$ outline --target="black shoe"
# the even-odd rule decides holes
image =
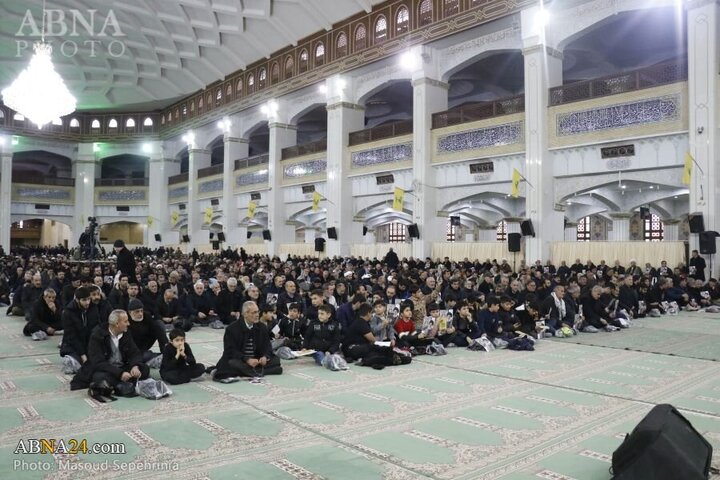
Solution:
[[[216,366],[212,365],[210,366],[209,366],[205,369],[205,373],[210,374],[212,374],[213,371],[216,370]]]

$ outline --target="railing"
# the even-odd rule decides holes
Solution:
[[[37,174],[33,174],[25,172],[14,172],[12,175],[12,183],[23,183],[39,185],[60,186],[75,186],[75,178],[65,178],[61,177],[59,178],[47,177]]]
[[[301,156],[310,154],[323,152],[327,150],[327,139],[322,139],[322,140],[289,147],[282,149],[281,160],[284,160]]]
[[[466,104],[446,111],[433,114],[432,119],[432,129],[440,128],[455,125],[476,121],[499,116],[524,112],[525,108],[524,99],[524,94],[519,96],[511,97],[488,102]]]
[[[148,178],[112,178],[110,179],[96,179],[95,185],[98,186],[148,186],[149,182]]]
[[[550,106],[558,105],[611,95],[629,92],[688,80],[688,65],[686,60],[682,59],[614,75],[586,81],[579,82],[552,88],[549,92],[549,100]]]
[[[241,159],[235,160],[234,165],[234,170],[237,170],[250,167],[269,163],[269,154],[263,154]]]
[[[218,164],[208,167],[202,168],[197,171],[197,177],[198,179],[224,173],[224,164]]]
[[[394,137],[402,135],[411,134],[413,131],[413,120],[405,120],[382,125],[359,131],[349,133],[349,145],[351,146]]]
[[[189,174],[187,171],[186,173],[182,173],[177,175],[171,176],[168,179],[168,185],[179,184],[179,183],[188,182],[189,178]]]

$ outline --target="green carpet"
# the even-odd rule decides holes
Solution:
[[[678,406],[715,447],[720,447],[720,365],[707,359],[720,359],[715,331],[720,315],[694,314],[641,321],[631,330],[614,333],[585,334],[569,339],[541,340],[535,352],[496,351],[488,354],[452,348],[446,357],[419,357],[410,365],[378,371],[353,365],[348,372],[331,372],[314,365],[309,358],[283,362],[285,373],[256,385],[246,381],[225,385],[206,380],[172,388],[175,395],[157,402],[133,397],[102,405],[68,388],[69,377],[59,373],[58,338],[36,343],[20,335],[22,319],[0,316],[0,453],[0,479],[48,478],[67,479],[83,478],[274,479],[515,479],[608,480],[612,451],[655,403],[671,403]],[[123,443],[126,452],[112,455],[15,455],[18,441],[37,438],[72,439]],[[187,337],[200,361],[215,364],[222,351],[222,331],[196,328]]]

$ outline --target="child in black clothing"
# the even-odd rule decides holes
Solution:
[[[166,344],[163,350],[163,356],[160,371],[162,379],[170,384],[179,384],[188,383],[193,379],[201,376],[205,371],[205,365],[196,362],[189,344],[185,340],[185,332],[181,329],[173,329],[169,334],[170,342]]]

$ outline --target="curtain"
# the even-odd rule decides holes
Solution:
[[[508,246],[507,242],[442,242],[433,244],[432,255],[432,259],[443,259],[447,257],[454,261],[459,261],[467,258],[472,261],[476,260],[485,261],[486,259],[495,260],[507,259],[511,266],[514,260],[518,266],[524,257],[523,252],[518,252],[514,254],[508,250]]]
[[[412,256],[412,245],[409,243],[377,243],[375,244],[357,244],[351,245],[351,256],[366,258],[376,258],[380,260],[386,255],[391,247],[401,260]]]
[[[628,266],[633,259],[642,269],[647,262],[656,267],[659,266],[662,260],[666,260],[669,267],[675,267],[680,262],[685,262],[685,247],[684,242],[675,242],[665,241],[655,242],[633,241],[613,242],[592,241],[588,242],[557,242],[552,245],[551,257],[554,265],[558,266],[563,259],[569,267],[578,257],[583,263],[590,260],[597,265],[602,259],[609,265],[613,265],[615,260],[619,260],[621,265]]]

